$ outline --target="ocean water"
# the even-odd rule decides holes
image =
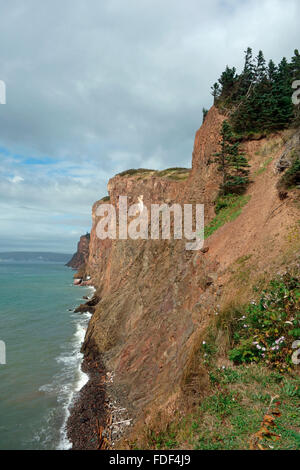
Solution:
[[[81,370],[82,355],[80,349],[85,333],[90,315],[76,313],[68,310],[81,303],[83,295],[91,296],[93,288],[72,286],[73,272],[61,264],[8,264],[0,263],[0,339],[6,343],[6,365],[0,364],[0,449],[69,449],[70,444],[66,437],[65,426],[68,416],[68,410],[78,391],[89,379]]]

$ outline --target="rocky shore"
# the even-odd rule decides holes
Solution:
[[[78,397],[70,411],[70,416],[67,425],[67,432],[68,438],[72,443],[72,450],[94,450],[104,448],[105,446],[103,431],[106,426],[107,418],[105,403],[106,396],[105,391],[106,373],[100,360],[90,361],[84,359],[82,365],[82,370],[89,375],[89,381],[81,390]]]
[[[123,396],[120,401],[120,390],[114,388],[114,372],[106,371],[101,358],[97,352],[93,351],[83,351],[84,357],[82,364],[82,371],[86,373],[89,377],[89,381],[80,391],[70,411],[70,415],[67,424],[67,435],[72,444],[72,450],[96,450],[113,449],[116,443],[126,432],[132,424],[132,420],[129,416],[127,408],[119,404],[124,401]],[[86,298],[87,302],[78,307],[73,311],[81,313],[87,312],[94,313],[95,308],[100,299],[96,294],[90,298]]]

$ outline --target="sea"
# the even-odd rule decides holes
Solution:
[[[70,409],[79,391],[89,379],[81,370],[82,355],[80,351],[90,317],[89,313],[84,314],[74,313],[74,308],[83,301],[83,296],[93,296],[93,287],[73,287],[73,271],[62,264],[46,263],[1,263],[0,264],[0,343],[5,346],[5,354],[0,361],[0,450],[24,449],[33,450],[69,449],[71,445],[67,438],[66,425]]]

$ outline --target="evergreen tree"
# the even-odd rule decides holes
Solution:
[[[275,64],[272,59],[271,59],[268,64],[267,74],[269,82],[273,84],[275,82],[277,74],[277,68]]]
[[[218,81],[221,86],[221,91],[222,97],[226,97],[230,95],[235,84],[237,79],[236,71],[236,67],[230,68],[227,65],[225,70],[221,75],[221,76]]]
[[[293,105],[291,98],[292,92],[292,79],[291,66],[287,62],[286,58],[283,58],[278,66],[278,70],[277,77],[276,81],[273,87],[273,91],[276,102],[276,107],[274,110],[274,124],[279,128],[286,127],[286,125],[290,123],[293,117],[294,110]]]
[[[220,147],[221,146],[220,152],[215,153],[213,161],[218,164],[217,170],[222,174],[222,182],[220,192],[223,195],[233,192],[241,193],[249,182],[248,175],[249,171],[248,170],[249,165],[244,154],[240,152],[238,142],[234,142],[234,136],[232,128],[228,121],[224,119],[220,133],[221,137]]]
[[[243,71],[243,75],[248,78],[249,82],[250,82],[253,80],[254,76],[254,67],[252,54],[252,50],[249,46],[245,52],[245,62]]]
[[[226,192],[240,193],[244,191],[249,182],[249,168],[250,166],[244,153],[240,152],[239,145],[237,142],[232,146],[232,156],[230,164],[231,169],[229,177],[226,186]]]
[[[299,107],[294,106],[291,99],[293,91],[292,86],[293,81],[300,78],[300,54],[296,48],[290,64],[284,57],[277,67],[271,59],[267,65],[262,51],[260,49],[254,64],[252,50],[249,46],[245,52],[245,61],[243,70],[240,75],[236,75],[236,69],[227,66],[218,81],[220,88],[217,83],[212,87],[216,105],[229,110],[231,123],[235,132],[240,134],[270,131],[284,128],[300,117]]]
[[[220,95],[221,92],[219,84],[216,81],[213,86],[211,88],[212,92],[211,93],[214,98],[214,104],[216,104],[217,99]]]
[[[295,80],[300,80],[300,55],[298,49],[295,49],[294,51],[294,55],[292,58],[291,63],[292,79]]]
[[[201,122],[204,122],[207,115],[208,111],[207,109],[203,107],[202,109],[203,117],[203,121]]]
[[[258,55],[256,59],[255,78],[256,82],[260,83],[264,81],[266,79],[267,75],[267,73],[266,62],[262,51],[260,50]]]
[[[252,50],[249,46],[245,52],[245,59],[244,68],[242,73],[239,78],[239,87],[238,92],[239,98],[241,98],[247,94],[250,88],[253,83],[255,74],[255,68],[253,63]]]

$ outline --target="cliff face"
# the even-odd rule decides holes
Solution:
[[[89,251],[90,235],[88,234],[81,236],[77,246],[77,250],[75,254],[73,255],[71,259],[71,260],[65,265],[74,269],[78,269],[84,265],[85,265],[88,259],[89,253]]]
[[[291,240],[288,233],[292,233],[299,217],[299,210],[296,191],[284,201],[279,200],[276,185],[280,176],[276,172],[275,165],[285,148],[287,136],[279,133],[266,139],[244,143],[244,147],[251,165],[253,181],[248,190],[249,201],[237,219],[224,225],[205,241],[209,251],[186,251],[184,240],[100,240],[96,234],[97,217],[96,208],[105,201],[99,201],[94,204],[92,214],[93,221],[86,273],[91,276],[100,299],[89,325],[83,348],[86,358],[94,359],[101,353],[107,370],[114,372],[114,381],[110,391],[130,412],[135,423],[143,422],[160,409],[171,414],[176,402],[188,393],[190,397],[203,395],[208,381],[204,368],[196,359],[196,352],[201,340],[201,335],[216,312],[229,301],[249,298],[252,287],[260,273],[264,273],[266,277],[294,258],[299,246],[299,237]],[[218,150],[220,125],[224,119],[213,106],[209,112],[202,126],[196,134],[191,171],[186,179],[173,180],[158,172],[138,173],[113,177],[108,184],[110,202],[117,206],[119,195],[127,195],[129,204],[137,202],[138,196],[143,195],[143,202],[147,207],[152,203],[204,203],[206,224],[214,217],[214,201],[218,192],[220,177],[214,164],[209,165],[209,157]],[[242,257],[248,258],[247,277],[239,280],[241,265],[236,261]]]

